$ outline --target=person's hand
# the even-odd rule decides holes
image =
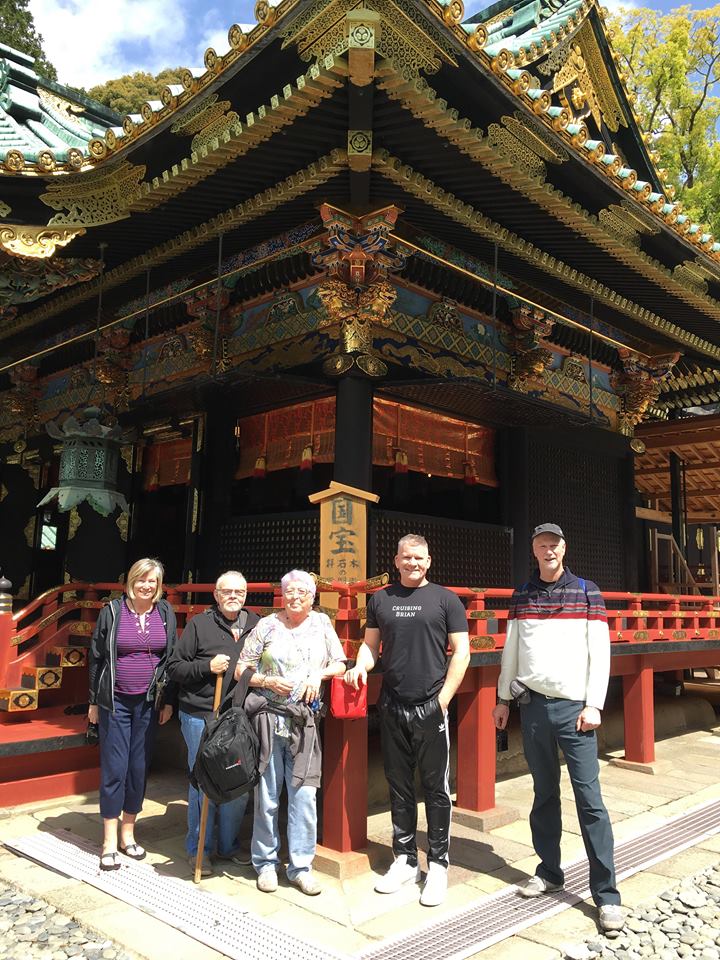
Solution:
[[[510,711],[509,705],[497,703],[493,710],[492,715],[496,729],[503,731],[506,727],[509,719]]]
[[[240,679],[245,670],[248,669],[247,664],[241,663],[243,662],[238,662],[235,668],[234,673],[234,678],[237,683]]]
[[[346,684],[352,686],[358,691],[361,687],[367,684],[367,672],[364,668],[357,666],[346,671],[343,678]]]
[[[264,678],[263,686],[266,688],[279,695],[288,696],[292,691],[294,687],[293,681],[279,676],[268,676]]]
[[[446,701],[441,693],[438,698],[438,704],[443,714],[447,714],[449,706],[449,701]]]
[[[96,725],[99,721],[99,708],[97,704],[93,704],[88,706],[88,722]]]
[[[599,727],[601,723],[601,713],[597,708],[589,706],[585,706],[577,718],[576,729],[579,732],[587,732],[595,729]]]
[[[230,659],[229,655],[219,654],[214,656],[210,662],[210,669],[213,674],[223,674],[227,671]]]
[[[309,704],[318,697],[320,688],[322,682],[322,678],[320,672],[316,672],[309,675],[302,693],[300,699]]]
[[[158,721],[161,726],[168,722],[171,718],[173,714],[173,705],[167,704],[160,709]]]

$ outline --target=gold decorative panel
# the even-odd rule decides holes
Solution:
[[[183,135],[194,135],[191,146],[192,151],[196,151],[204,145],[219,137],[239,121],[238,113],[231,110],[231,103],[227,100],[220,101],[216,93],[204,99],[183,117],[171,126],[171,132]]]
[[[364,172],[370,169],[372,158],[372,154],[373,134],[372,130],[348,130],[348,161],[350,169],[357,172]]]
[[[458,66],[450,42],[438,28],[426,21],[411,4],[405,3],[401,6],[389,0],[368,0],[364,7],[379,14],[382,25],[381,35],[375,37],[376,54],[393,61],[402,74],[409,79],[418,76],[419,72],[435,73],[443,62]],[[341,55],[349,49],[349,39],[346,27],[346,15],[357,6],[357,0],[334,0],[329,4],[324,0],[316,0],[283,33],[283,46],[295,44],[301,57],[305,60],[320,59],[328,54]]]
[[[555,75],[553,81],[553,91],[565,89],[569,91],[571,104],[580,103],[578,94],[572,92],[573,88],[578,90],[598,126],[604,120],[610,131],[617,132],[620,126],[628,126],[625,112],[615,92],[611,78],[601,52],[590,21],[586,20],[566,49],[566,55],[562,65]]]
[[[133,166],[127,160],[110,167],[104,167],[100,170],[86,173],[81,177],[54,179],[48,186],[48,191],[39,197],[46,205],[59,212],[49,222],[48,226],[66,224],[84,226],[93,226],[117,221],[128,216],[128,208],[139,193],[141,181],[145,174],[145,166]]]

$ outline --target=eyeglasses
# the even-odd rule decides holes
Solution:
[[[217,593],[224,597],[229,597],[235,595],[242,597],[247,595],[247,589],[218,589]]]
[[[310,595],[310,591],[306,589],[289,589],[285,591],[283,595],[287,598],[291,599],[296,597],[302,599],[303,599]]]

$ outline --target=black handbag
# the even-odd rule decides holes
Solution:
[[[165,705],[165,696],[169,681],[166,673],[156,681],[154,704],[154,708],[158,713]]]

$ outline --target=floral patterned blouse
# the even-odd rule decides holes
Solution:
[[[258,688],[257,692],[276,702],[282,703],[295,701],[299,698],[306,680],[311,673],[323,670],[330,664],[347,661],[341,643],[327,615],[313,609],[298,626],[290,628],[276,612],[263,618],[246,638],[239,661],[247,665],[263,676],[277,676],[294,681],[294,690],[287,696],[278,694],[265,688]],[[276,719],[276,733],[281,736],[290,736],[289,718],[278,715]]]

